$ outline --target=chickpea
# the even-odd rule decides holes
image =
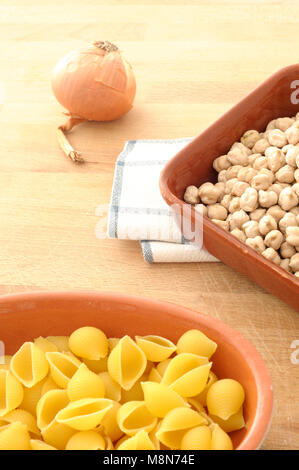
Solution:
[[[276,119],[272,119],[274,120],[271,120],[268,124],[266,128],[266,130],[272,130],[276,128]]]
[[[265,236],[266,235],[272,230],[276,230],[277,228],[277,223],[275,219],[270,215],[266,214],[260,219],[259,224],[259,230],[261,234]]]
[[[226,177],[227,170],[221,170],[218,174],[218,182],[226,182],[227,178]]]
[[[248,187],[245,191],[240,198],[240,208],[248,212],[250,212],[256,209],[257,208],[258,194],[256,190],[256,189]]]
[[[299,197],[299,183],[296,183],[292,185],[292,191],[296,193],[295,194]]]
[[[184,195],[184,201],[191,204],[195,204],[199,203],[199,192],[197,187],[193,185],[187,187],[185,192]]]
[[[267,168],[268,166],[268,162],[266,157],[262,156],[257,158],[256,158],[253,164],[253,168],[257,170],[261,170],[263,168]]]
[[[254,176],[251,182],[252,187],[257,190],[266,190],[269,188],[273,181],[273,178],[268,174],[260,172],[258,175]]]
[[[238,228],[240,229],[245,222],[249,220],[249,216],[248,215],[244,210],[240,209],[240,210],[235,212],[231,214],[230,223],[230,229],[233,230],[234,228]]]
[[[239,210],[240,210],[240,197],[233,197],[229,205],[228,211],[231,213],[233,213]]]
[[[248,183],[244,182],[238,180],[233,186],[231,194],[235,196],[239,196],[239,197],[244,193],[246,189],[250,187]]]
[[[231,146],[230,151],[235,150],[241,150],[241,151],[246,153],[248,156],[252,153],[251,149],[250,149],[242,143],[240,142],[236,142]]]
[[[270,146],[268,139],[264,138],[262,138],[257,141],[252,149],[252,152],[255,153],[259,153],[263,154],[265,152],[266,148]]]
[[[262,252],[262,255],[270,261],[274,262],[276,265],[280,265],[281,259],[278,253],[272,248],[268,248]]]
[[[225,194],[227,195],[224,195],[220,202],[222,206],[226,208],[228,211],[229,207],[229,206],[232,200],[232,196],[229,194]]]
[[[235,148],[231,150],[230,150],[227,155],[228,161],[229,161],[231,165],[243,165],[243,166],[248,164],[248,155],[246,151],[240,148]]]
[[[205,216],[207,216],[208,212],[208,211],[207,207],[203,204],[195,204],[194,209],[198,212]]]
[[[294,180],[294,168],[289,165],[285,165],[279,169],[275,174],[276,180],[282,183],[292,183]]]
[[[293,246],[286,242],[283,242],[281,245],[280,250],[280,254],[282,257],[283,258],[287,258],[287,259],[292,257],[296,252],[296,250]]]
[[[226,170],[226,179],[227,181],[231,179],[237,178],[238,173],[242,167],[241,165],[234,165],[230,167]]]
[[[241,181],[248,183],[250,183],[253,177],[257,175],[258,173],[258,171],[249,166],[245,166],[240,169],[237,176],[238,180]]]
[[[258,208],[256,209],[250,213],[250,219],[253,220],[257,221],[259,222],[262,217],[266,214],[266,209]]]
[[[291,257],[290,262],[289,264],[293,271],[297,273],[299,270],[299,253],[296,253]]]
[[[249,130],[245,132],[241,138],[241,143],[250,149],[252,149],[256,142],[260,139],[260,135],[258,131],[254,130]]]
[[[291,272],[291,269],[289,265],[290,261],[290,259],[288,258],[284,258],[286,259],[282,259],[280,263],[280,267],[288,272]]]
[[[283,242],[284,240],[283,234],[278,230],[271,230],[273,231],[268,232],[266,236],[264,241],[265,241],[266,246],[273,248],[273,249],[278,250]]]
[[[283,147],[281,148],[283,149],[281,149],[284,155],[286,155],[287,152],[290,148],[295,147],[291,144],[287,144]]]
[[[290,126],[285,132],[285,136],[288,142],[289,143],[295,145],[299,142],[299,128],[294,125]]]
[[[270,207],[276,204],[278,200],[278,196],[277,196],[276,192],[268,190],[268,191],[259,190],[259,203],[261,207],[269,208]]]
[[[217,203],[215,204],[208,205],[207,209],[208,213],[208,217],[211,219],[226,220],[228,214],[226,208],[221,205],[222,204]]]
[[[295,170],[294,174],[294,178],[296,182],[299,182],[299,168]],[[298,164],[297,165],[298,167]]]
[[[218,199],[219,202],[222,199],[225,193],[225,183],[223,182],[218,182],[214,185],[215,189],[218,191],[219,194]]]
[[[278,129],[274,129],[269,131],[268,140],[271,145],[277,147],[281,148],[282,147],[288,143],[287,137],[286,136],[282,131]]]
[[[286,228],[288,227],[295,226],[296,228],[297,224],[296,215],[295,215],[290,212],[288,212],[280,219],[279,224],[279,228],[282,233],[286,233]]]
[[[248,156],[248,162],[249,166],[253,166],[254,163],[256,159],[262,156],[262,154],[260,153],[255,153]]]
[[[259,235],[253,238],[247,238],[245,242],[246,244],[256,251],[260,253],[262,253],[265,249],[266,248],[262,237]]]
[[[272,216],[276,221],[276,222],[280,222],[278,221],[287,213],[278,205],[274,205],[267,210],[267,214]]]
[[[217,201],[219,196],[219,192],[212,183],[208,182],[203,184],[199,187],[198,193],[201,200],[204,204],[215,204]]]
[[[236,178],[231,178],[233,179],[229,179],[225,184],[225,194],[231,194],[232,192],[233,187],[238,181],[238,179]]]
[[[299,278],[299,271],[298,271],[293,274],[298,278]]]
[[[299,167],[299,155],[297,155],[296,158],[296,165],[298,169]]]
[[[260,235],[259,229],[259,225],[257,221],[253,221],[252,220],[245,222],[242,227],[248,239],[249,238],[253,238],[259,235]]]
[[[287,117],[283,117],[285,118],[280,118],[276,119],[275,124],[277,128],[284,132],[290,127],[291,127],[295,120],[295,119]]]
[[[297,206],[293,208],[289,211],[297,217],[299,214],[299,206]]]
[[[297,146],[293,146],[287,151],[285,159],[287,164],[292,167],[295,168],[297,167],[296,160],[299,155],[299,147]]]
[[[281,192],[278,200],[279,204],[282,209],[287,211],[298,205],[299,200],[298,197],[291,187],[285,187]]]
[[[239,241],[244,242],[246,241],[246,237],[243,231],[237,228],[233,229],[230,233],[239,240]]]
[[[296,247],[299,246],[299,227],[297,226],[290,226],[286,227],[286,241],[291,245]]]
[[[275,172],[279,170],[284,164],[285,166],[285,157],[282,151],[276,147],[271,146],[266,149],[265,154],[268,168],[273,172]]]
[[[229,222],[227,220],[211,219],[212,221],[213,222],[219,226],[223,229],[227,231],[229,231]]]
[[[222,155],[214,160],[213,164],[213,168],[219,173],[221,170],[225,170],[229,168],[231,165],[228,159],[227,155]]]
[[[279,196],[280,193],[285,186],[284,187],[282,183],[275,183],[271,185],[268,189],[272,191],[275,191],[278,196]]]

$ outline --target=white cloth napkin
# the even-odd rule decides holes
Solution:
[[[116,163],[111,199],[108,216],[108,237],[113,238],[136,240],[140,241],[144,258],[148,262],[213,262],[219,261],[205,250],[201,249],[184,238],[176,223],[173,213],[160,194],[159,185],[159,179],[161,171],[170,158],[180,151],[191,139],[186,138],[171,140],[149,140],[127,141]]]

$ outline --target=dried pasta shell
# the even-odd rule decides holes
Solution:
[[[167,385],[147,381],[149,382],[143,382],[141,383],[144,394],[144,400],[148,409],[154,416],[162,418],[166,416],[168,412],[175,408],[179,407],[188,406],[184,399],[177,393],[166,386]]]
[[[245,426],[245,423],[243,415],[243,407],[241,407],[238,411],[238,412],[232,415],[226,420],[221,419],[217,416],[213,415],[210,416],[213,422],[217,423],[226,433],[234,431],[241,429]]]
[[[49,366],[47,360],[43,351],[32,342],[25,342],[12,358],[11,360],[10,367],[12,372],[23,385],[28,388],[31,388],[45,378],[49,370]]]
[[[111,378],[108,372],[102,372],[98,374],[100,375],[99,376],[103,382],[105,387],[105,398],[107,398],[118,402],[121,398],[121,389],[120,385]]]
[[[207,424],[207,422],[200,414],[193,410],[189,408],[185,407],[179,407],[172,410],[165,416],[157,433],[157,437],[164,445],[173,450],[181,448],[181,442],[183,437],[187,430],[191,429],[195,427]]]
[[[66,388],[70,380],[76,372],[82,363],[70,353],[53,352],[49,352],[45,354],[50,366],[50,373],[52,378],[57,385],[62,388]]]
[[[37,410],[36,408],[37,416],[37,423],[38,427],[42,430],[48,427],[55,419],[58,412],[66,407],[69,403],[69,398],[66,390],[50,390],[42,396],[37,405]]]
[[[133,385],[133,387],[129,390],[121,390],[121,403],[124,403],[130,401],[138,401],[143,400],[144,397],[142,388],[140,380]],[[141,378],[141,381],[144,376],[144,374]]]
[[[105,394],[105,387],[103,382],[101,378],[96,374],[88,369],[86,365],[82,363],[68,383],[67,390],[70,401],[74,401],[79,400],[83,398],[103,398]]]
[[[34,450],[58,450],[52,446],[51,446],[47,444],[43,441],[41,440],[31,439],[30,441],[31,449]]]
[[[30,437],[26,425],[19,422],[14,422],[0,428],[0,450],[31,450],[30,443]]]
[[[197,399],[200,402],[205,406],[206,406],[206,399],[207,393],[212,384],[216,382],[218,379],[217,377],[212,370],[210,370],[207,383],[205,387],[202,392],[198,395],[193,398]]]
[[[34,340],[34,344],[41,349],[44,353],[49,352],[53,352],[58,351],[58,350],[57,346],[46,338],[40,336]]]
[[[80,431],[91,430],[97,427],[101,422],[108,411],[112,408],[113,404],[111,400],[100,398],[92,398],[88,399],[87,398],[75,401],[70,403],[56,415],[57,422],[64,424],[72,428]]]
[[[209,358],[214,354],[217,348],[217,344],[200,331],[195,329],[186,332],[180,337],[177,343],[177,354],[184,353],[190,353],[195,354]]]
[[[59,388],[57,384],[53,381],[53,380],[49,375],[42,383],[41,392],[41,396],[48,392],[48,391],[52,390],[56,390]]]
[[[142,349],[146,356],[147,360],[154,362],[160,362],[166,360],[172,353],[176,351],[176,345],[169,340],[160,336],[152,335],[142,336],[135,336],[136,344]]]
[[[68,352],[70,351],[69,346],[69,337],[67,336],[48,336],[46,339],[55,345],[58,351],[61,352]]]
[[[157,423],[157,418],[151,414],[146,405],[145,401],[131,401],[122,405],[117,414],[117,419],[120,429],[126,434],[130,436],[136,434],[142,430],[149,432],[154,429]]]
[[[155,450],[155,449],[154,445],[147,432],[143,430],[141,431],[140,431],[132,437],[124,439],[117,447],[118,450]]]
[[[24,392],[23,400],[20,406],[23,409],[29,412],[34,416],[36,416],[36,406],[42,395],[42,393],[43,387],[47,380],[47,377],[40,382],[31,388],[23,388],[23,394]]]
[[[70,335],[69,342],[69,347],[72,352],[77,356],[87,359],[92,360],[98,360],[107,356],[108,352],[108,340],[106,336],[103,331],[97,328],[88,326],[77,329]]]
[[[106,357],[104,358],[103,358],[96,360],[83,359],[83,361],[87,366],[90,370],[98,374],[102,372],[106,372],[107,370],[107,362],[108,358]]]
[[[10,370],[10,363],[12,356],[6,355],[0,355],[0,370]]]
[[[162,377],[157,370],[156,367],[152,367],[148,376],[148,381],[159,383],[161,382],[162,378]]]
[[[101,422],[100,426],[96,429],[103,433],[103,435],[108,436],[113,442],[118,440],[122,437],[124,433],[123,432],[120,428],[118,424],[117,418],[118,410],[120,409],[121,405],[117,402],[113,402],[113,406],[109,411],[104,417]]]
[[[207,395],[207,404],[208,410],[210,415],[215,415],[225,420],[231,416],[237,413],[244,401],[245,397],[245,393],[243,388],[240,383],[233,379],[221,379],[214,383],[209,389]]]
[[[16,409],[6,414],[2,419],[6,424],[15,422],[19,422],[25,425],[26,425],[27,429],[29,433],[35,436],[40,436],[40,430],[38,429],[35,417],[32,414],[25,410],[20,409]]]
[[[51,422],[51,424],[42,430],[42,436],[45,442],[50,445],[59,450],[64,450],[67,443],[72,436],[75,432],[75,430],[66,425],[59,423],[55,420]]]
[[[0,418],[16,408],[21,404],[24,395],[23,388],[19,381],[7,370],[1,369],[0,372]]]
[[[108,343],[109,351],[111,352],[118,343],[120,340],[120,338],[110,338],[108,339]]]
[[[118,343],[111,352],[108,359],[108,371],[110,375],[119,385],[126,390],[130,390],[133,386],[142,375],[146,367],[146,358],[144,353],[134,341],[128,336],[124,336]]]
[[[161,362],[156,365],[156,368],[161,377],[163,377],[172,359],[167,359]]]
[[[233,450],[233,445],[231,439],[227,433],[223,430],[222,430],[218,424],[212,424],[210,427],[211,431],[212,431],[211,450]]]
[[[100,434],[94,431],[81,431],[76,433],[71,437],[66,446],[66,450],[105,450],[106,444],[104,437]]]
[[[166,385],[184,397],[190,397],[198,395],[206,386],[210,370],[212,363],[207,362],[207,358],[188,353],[182,353],[173,358],[170,362],[163,376],[162,383]]]
[[[181,443],[181,450],[211,450],[212,442],[212,435],[211,431],[207,425],[203,425],[191,429],[184,434]]]

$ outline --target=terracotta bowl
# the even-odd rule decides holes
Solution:
[[[198,186],[207,181],[217,182],[217,174],[212,165],[213,160],[217,157],[226,153],[234,142],[239,140],[243,133],[249,129],[264,130],[268,122],[274,118],[286,116],[294,116],[299,110],[298,88],[299,70],[299,63],[282,69],[270,77],[209,127],[175,156],[166,166],[161,175],[160,182],[161,193],[168,204],[175,207],[177,212],[182,212],[185,205],[183,201],[183,195],[187,186],[192,185]],[[208,251],[223,262],[246,276],[299,311],[299,279],[284,270],[265,258],[205,217],[203,217],[203,244]],[[191,216],[193,224],[198,223],[201,216],[192,207]]]
[[[260,448],[270,423],[273,401],[271,380],[264,362],[258,352],[248,340],[235,330],[218,320],[177,305],[138,297],[109,293],[79,292],[46,292],[44,293],[28,293],[0,297],[0,339],[5,344],[5,354],[13,354],[22,343],[39,336],[56,335],[68,335],[76,328],[87,325],[100,327],[108,336],[117,337],[127,334],[133,336],[137,334],[141,335],[152,334],[162,335],[175,342],[187,330],[193,328],[200,329],[218,344],[218,348],[212,359],[213,369],[219,378],[234,378],[242,384],[246,393],[244,408],[246,427],[242,430],[231,433],[234,447],[240,450]]]

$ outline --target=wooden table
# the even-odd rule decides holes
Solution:
[[[299,413],[298,387],[299,365],[291,363],[291,343],[299,337],[299,320],[296,312],[223,264],[164,264],[148,265],[143,261],[139,244],[133,241],[97,240],[94,231],[99,218],[95,216],[96,206],[109,202],[115,160],[126,140],[144,138],[171,138],[196,135],[271,73],[283,66],[297,62],[299,46],[298,32],[299,10],[295,2],[272,0],[243,2],[186,0],[55,0],[41,2],[34,0],[2,0],[0,7],[0,76],[5,88],[4,104],[0,108],[1,132],[0,149],[0,252],[1,270],[0,293],[5,294],[31,290],[76,289],[119,291],[175,302],[219,318],[235,327],[252,341],[267,363],[273,380],[276,402],[272,425],[263,447],[267,449],[298,449]],[[79,125],[69,137],[75,147],[83,153],[89,163],[78,167],[64,157],[57,144],[55,130],[63,119],[60,107],[50,91],[50,75],[55,62],[69,50],[98,39],[108,39],[118,44],[134,67],[138,88],[134,109],[120,121],[104,124],[96,123]]]

